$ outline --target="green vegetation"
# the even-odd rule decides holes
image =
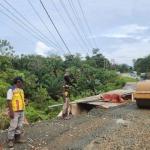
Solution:
[[[135,61],[134,66],[135,70],[139,73],[143,73],[150,72],[150,55],[144,58],[140,58]]]
[[[150,55],[146,56],[148,57],[142,58],[138,58],[140,59],[135,60],[134,65],[134,67],[138,74],[141,74],[141,77],[145,79],[148,79],[146,78],[150,79]],[[141,73],[146,73],[142,75]]]
[[[121,65],[116,65],[116,69],[121,73],[123,73],[132,72],[133,70],[133,68],[132,67],[127,65],[128,64],[119,64]]]
[[[71,95],[71,99],[74,100],[83,97],[94,95],[98,93],[115,89],[122,87],[126,81],[119,77],[111,64],[101,53],[100,55],[99,49],[93,49],[93,56],[86,56],[85,60],[79,54],[71,55],[65,55],[63,60],[60,56],[53,55],[46,57],[35,55],[24,55],[18,56],[14,54],[13,47],[6,41],[0,41],[0,103],[0,109],[4,111],[6,103],[6,94],[7,90],[12,84],[12,80],[17,76],[21,76],[24,80],[24,85],[25,97],[30,101],[28,106],[26,110],[26,115],[30,122],[52,118],[59,112],[59,108],[53,110],[49,110],[48,107],[50,105],[62,103],[62,94],[63,78],[66,68],[74,78],[74,83],[76,88],[72,88]],[[3,116],[1,112],[0,116],[0,120]],[[107,63],[107,68],[103,66]]]

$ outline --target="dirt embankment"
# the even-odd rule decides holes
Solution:
[[[69,120],[57,120],[41,122],[31,126],[25,129],[26,133],[25,135],[27,140],[27,143],[21,145],[17,144],[15,146],[15,150],[28,150],[32,149],[37,150],[80,150],[101,150],[99,149],[106,150],[139,150],[143,149],[148,150],[150,149],[150,110],[138,109],[135,104],[131,104],[118,108],[108,110],[100,109],[93,109],[87,114],[82,115],[78,117],[74,117]],[[0,133],[0,142],[5,148],[6,133]]]

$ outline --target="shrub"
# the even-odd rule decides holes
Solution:
[[[11,85],[1,80],[0,81],[0,96],[2,97],[6,97],[6,93],[8,89],[10,86]]]
[[[8,128],[9,124],[9,120],[10,121],[8,116],[7,115],[6,113],[5,115],[5,109],[1,109],[0,114],[0,131],[2,129],[3,130],[7,128]]]
[[[29,122],[33,123],[31,122],[34,122],[41,120],[45,120],[49,118],[44,114],[44,111],[40,111],[31,106],[28,106],[25,112],[25,114],[27,118],[29,121]]]

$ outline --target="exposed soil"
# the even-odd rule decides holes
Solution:
[[[135,103],[133,103],[125,106],[119,107],[112,109],[107,110],[101,109],[92,109],[88,114],[84,114],[77,117],[73,117],[69,120],[63,120],[55,119],[51,121],[40,122],[25,128],[25,136],[28,141],[24,144],[16,144],[15,147],[16,150],[31,150],[29,149],[38,150],[150,150],[150,110],[146,109],[138,109]],[[6,131],[1,131],[0,136],[0,142],[2,146],[3,144],[4,149],[7,149],[6,140]]]

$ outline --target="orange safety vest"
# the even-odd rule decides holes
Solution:
[[[13,94],[12,101],[12,107],[13,111],[21,111],[25,109],[25,108],[24,93],[22,89],[18,88],[13,88],[15,89],[12,89]]]

